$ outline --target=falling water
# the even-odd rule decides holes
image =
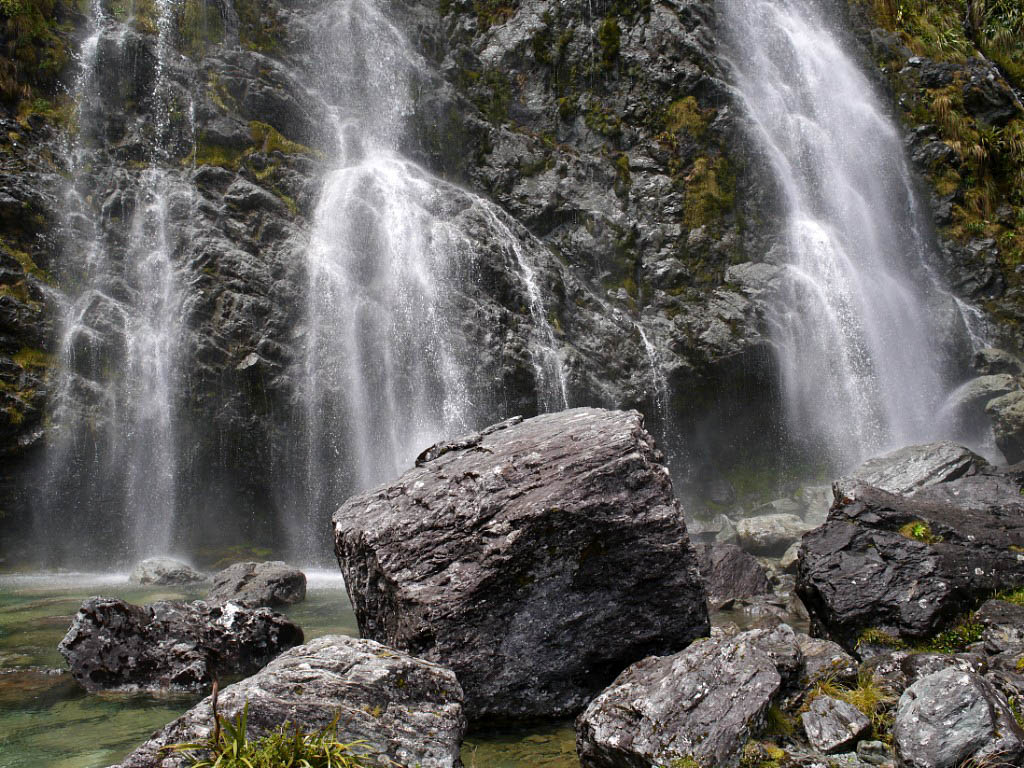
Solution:
[[[146,166],[126,189],[120,191],[128,216],[123,241],[105,229],[107,213],[97,219],[98,179],[108,165],[99,141],[106,109],[101,92],[99,69],[113,65],[102,54],[119,56],[124,29],[105,13],[100,2],[93,2],[90,33],[82,46],[73,94],[79,107],[77,139],[67,148],[72,180],[66,198],[66,283],[79,289],[66,300],[61,320],[60,357],[51,416],[54,427],[44,468],[46,475],[38,535],[44,542],[53,542],[53,526],[61,524],[65,545],[109,554],[114,550],[128,560],[170,550],[176,506],[177,455],[174,403],[180,298],[173,261],[174,245],[170,208],[191,205],[192,189],[166,167],[171,163],[166,148],[171,108],[166,64],[172,54],[172,0],[159,0],[155,68],[150,113],[156,116]]]
[[[920,218],[898,128],[883,107],[873,87],[831,29],[820,2],[813,0],[728,0],[720,4],[735,81],[756,137],[773,166],[785,216],[786,287],[769,320],[778,351],[788,428],[804,445],[839,466],[886,448],[932,438],[943,431],[934,414],[946,388],[929,304],[942,296],[922,265],[930,247]]]
[[[471,429],[487,411],[486,405],[470,402],[467,385],[471,377],[459,328],[466,322],[453,303],[469,276],[465,268],[481,234],[515,256],[511,269],[517,273],[526,294],[535,337],[530,349],[542,408],[564,408],[567,398],[557,346],[528,254],[505,222],[506,215],[485,200],[435,178],[400,153],[411,105],[411,87],[417,71],[425,68],[403,36],[372,3],[354,0],[332,6],[319,24],[320,94],[334,106],[335,169],[327,176],[314,217],[306,261],[308,276],[304,364],[300,384],[305,442],[303,486],[293,490],[293,502],[308,510],[305,526],[293,526],[293,549],[307,552],[326,530],[322,520],[349,494],[392,478],[411,465],[417,454],[436,440]],[[471,220],[476,232],[464,229]]]

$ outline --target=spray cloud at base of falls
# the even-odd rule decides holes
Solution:
[[[932,243],[918,206],[899,131],[855,59],[845,51],[820,3],[809,0],[752,1],[719,3],[737,89],[755,139],[773,168],[782,216],[782,284],[767,320],[777,351],[787,428],[795,441],[841,469],[888,448],[950,436],[951,425],[939,423],[935,416],[952,381],[940,339],[954,325],[967,335],[959,310],[925,267]]]

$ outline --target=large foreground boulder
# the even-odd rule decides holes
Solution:
[[[452,667],[464,687],[469,719],[519,719],[567,715],[578,711],[625,667],[647,655],[676,652],[709,631],[705,592],[668,473],[638,413],[579,408],[523,421],[512,419],[454,442],[431,447],[397,483],[350,498],[334,516],[336,550],[362,635]]]
[[[266,608],[250,609],[231,603],[215,605],[199,601],[191,603],[157,602],[149,606],[136,606],[114,598],[93,597],[83,603],[59,647],[75,679],[89,691],[116,688],[149,689],[196,689],[208,685],[215,676],[249,675],[260,669],[281,652],[303,642],[303,630],[285,617]]]
[[[213,576],[212,585],[207,597],[209,602],[224,602],[231,601],[251,607],[262,606],[274,607],[299,603],[306,598],[306,577],[303,572],[280,561],[264,562],[242,562],[233,564]]]
[[[672,656],[647,658],[629,667],[587,707],[577,720],[577,749],[583,768],[613,768],[680,765],[733,766],[745,741],[763,725],[766,713],[786,683],[798,677],[803,663],[797,636],[784,625],[775,630],[752,630],[732,637],[720,632],[711,639],[698,641],[685,650]]]
[[[459,752],[466,723],[462,710],[462,692],[454,673],[443,667],[395,651],[371,641],[328,635],[287,651],[255,675],[221,691],[218,712],[233,722],[248,704],[248,736],[252,740],[287,723],[299,726],[307,732],[325,727],[336,719],[338,738],[343,743],[360,742],[359,750],[374,757],[376,765],[428,768],[453,768],[460,765]],[[161,751],[164,746],[203,740],[210,734],[213,716],[209,697],[159,731],[121,763],[120,768],[181,768],[191,764],[180,753]]]
[[[853,497],[838,497],[824,526],[805,535],[800,550],[797,591],[807,607],[817,634],[833,639],[850,649],[855,648],[862,633],[870,628],[903,640],[922,641],[939,632],[944,626],[994,592],[1024,584],[1024,504],[1019,483],[1004,476],[980,476],[942,483],[939,500],[930,499],[932,488],[907,498],[864,486],[854,488]],[[998,504],[970,504],[970,499],[1000,500]],[[957,492],[961,485],[965,488],[961,499]],[[1005,490],[995,492],[986,483]]]

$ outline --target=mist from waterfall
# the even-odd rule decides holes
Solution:
[[[930,246],[929,234],[917,202],[899,130],[856,61],[844,48],[822,3],[815,0],[726,0],[717,6],[726,31],[727,54],[754,137],[773,167],[784,221],[784,285],[767,320],[780,367],[787,428],[806,451],[841,469],[888,448],[950,436],[936,415],[949,383],[938,342],[935,307],[950,302],[924,266]]]
[[[97,180],[110,163],[99,140],[107,114],[100,79],[100,68],[114,66],[124,44],[124,25],[115,21],[97,0],[90,7],[90,33],[82,45],[72,94],[78,106],[78,134],[68,142],[66,157],[70,170],[63,227],[65,283],[75,288],[64,300],[60,321],[59,356],[50,416],[52,425],[45,456],[36,528],[41,551],[60,546],[69,550],[49,553],[59,561],[97,551],[125,562],[171,550],[177,501],[178,447],[174,395],[178,389],[177,364],[181,317],[181,292],[173,260],[175,235],[170,226],[170,208],[192,205],[193,189],[169,168],[166,143],[171,111],[166,66],[175,52],[171,44],[173,0],[157,0],[157,54],[151,95],[154,122],[144,166],[129,184],[110,190]],[[104,225],[119,218],[115,235]]]

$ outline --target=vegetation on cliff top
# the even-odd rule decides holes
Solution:
[[[1009,119],[992,125],[973,112],[969,102],[976,97],[977,85],[971,82],[966,64],[973,57],[983,58],[997,65],[1009,82],[1020,88],[1024,82],[1024,6],[1015,0],[858,0],[869,6],[874,22],[896,34],[900,42],[917,56],[957,65],[949,85],[929,83],[924,87],[903,73],[905,62],[896,58],[883,62],[910,125],[934,125],[944,143],[955,153],[955,161],[936,160],[928,172],[938,196],[952,200],[951,220],[942,233],[961,245],[977,238],[990,238],[997,244],[1004,275],[1011,287],[1021,281],[1015,270],[1024,263],[1024,107]]]

